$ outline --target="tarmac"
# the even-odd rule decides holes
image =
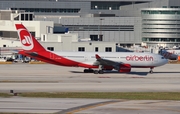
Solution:
[[[39,64],[17,63],[11,64],[0,64],[0,92],[9,93],[11,89],[15,92],[180,92],[180,77],[179,72],[180,64],[168,64],[155,68],[153,74],[149,74],[149,68],[132,68],[132,71],[129,73],[119,73],[115,71],[110,72],[106,72],[103,74],[83,73],[83,68],[66,67],[58,66],[47,64]],[[59,113],[63,114],[67,113],[72,114],[117,114],[121,113],[126,114],[154,114],[158,113],[169,114],[180,114],[180,101],[158,100],[126,100],[120,99],[116,100],[112,99],[79,99],[47,98],[28,98],[15,96],[10,98],[0,98],[0,112],[32,113]]]

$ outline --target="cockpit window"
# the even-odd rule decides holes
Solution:
[[[161,59],[166,59],[163,57],[161,57]]]

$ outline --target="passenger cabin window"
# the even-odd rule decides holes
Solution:
[[[78,51],[85,51],[85,47],[78,47]]]
[[[98,35],[90,35],[91,41],[98,41]]]
[[[112,52],[112,48],[110,47],[106,47],[105,50],[105,52]]]
[[[48,50],[53,51],[54,51],[54,47],[47,47]]]

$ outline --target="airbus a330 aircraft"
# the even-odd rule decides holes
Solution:
[[[28,56],[37,60],[43,61],[52,64],[71,67],[84,67],[84,73],[88,73],[93,72],[96,74],[103,74],[105,69],[106,70],[110,70],[114,69],[118,71],[119,72],[126,73],[130,72],[132,67],[141,68],[150,68],[150,73],[154,73],[153,72],[152,68],[157,67],[165,64],[169,61],[160,55],[151,53],[145,53],[125,52],[57,52],[46,50],[29,32],[22,24],[15,24],[16,28],[18,32],[18,36],[19,36],[22,46],[22,50],[18,52],[23,55]],[[97,70],[92,70],[95,69]]]
[[[173,60],[177,60],[179,55],[178,51],[180,52],[179,50],[176,51],[177,50],[173,51],[175,50],[170,50],[160,49],[159,52],[159,54],[163,56],[167,59]]]

